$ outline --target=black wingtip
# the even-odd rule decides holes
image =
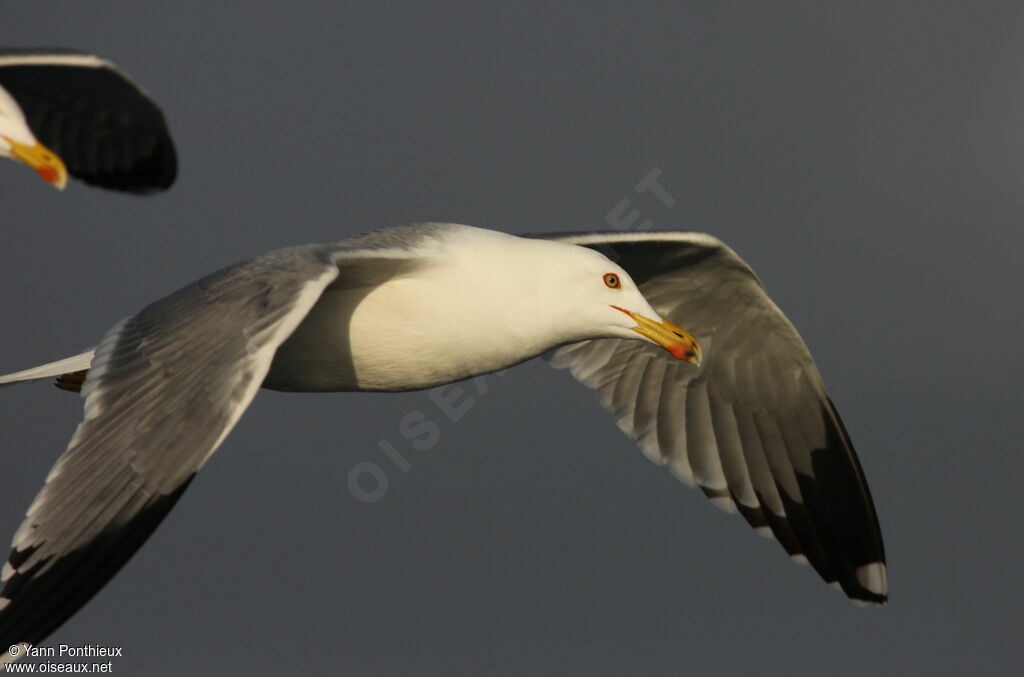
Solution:
[[[56,558],[41,561],[22,571],[20,567],[28,561],[35,549],[13,550],[4,569],[6,581],[0,593],[0,643],[4,648],[21,643],[38,644],[72,616],[104,586],[139,549],[161,522],[191,482],[193,475],[172,493],[153,500],[128,523],[110,527],[85,547]]]
[[[826,555],[831,562],[833,575],[825,580],[834,579],[848,596],[856,602],[880,605],[887,601],[888,595],[886,560],[879,521],[863,471],[841,419],[832,402],[828,400],[822,405],[822,414],[826,422],[827,437],[825,446],[811,451],[813,479],[798,475],[802,489],[807,489],[805,498],[811,505],[816,529],[826,548]]]

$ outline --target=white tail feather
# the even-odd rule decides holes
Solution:
[[[28,369],[0,376],[0,387],[46,378],[55,377],[90,368],[95,350],[91,349],[77,355]]]

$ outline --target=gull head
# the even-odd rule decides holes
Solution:
[[[700,346],[691,334],[663,317],[651,305],[627,271],[606,256],[592,249],[564,242],[519,237],[462,226],[459,235],[466,238],[460,257],[463,264],[472,261],[473,272],[464,276],[475,280],[470,289],[457,292],[453,296],[468,294],[502,311],[503,335],[513,338],[528,353],[536,354],[555,346],[589,339],[610,338],[641,340],[661,347],[678,359],[699,365],[702,358]]]
[[[628,272],[598,252],[575,245],[568,245],[578,252],[573,258],[573,281],[563,283],[567,293],[566,298],[574,305],[576,321],[584,331],[592,332],[590,338],[609,337],[643,340],[663,348],[677,359],[700,365],[702,358],[701,348],[695,338],[687,331],[662,316],[652,307]]]
[[[60,190],[65,187],[68,177],[67,168],[59,156],[36,139],[29,128],[17,102],[0,86],[0,157],[9,157],[24,163],[33,169],[40,177]]]

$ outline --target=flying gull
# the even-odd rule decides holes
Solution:
[[[92,54],[62,49],[0,49],[0,157],[9,157],[29,165],[44,179],[62,190],[69,174],[87,183],[105,188],[136,193],[148,193],[166,189],[174,182],[177,169],[175,150],[162,112],[150,97],[112,63]]]
[[[590,387],[647,455],[727,511],[738,512],[761,534],[774,535],[787,552],[858,602],[884,603],[887,592],[885,561],[878,521],[859,461],[805,344],[747,265],[730,249],[712,236],[688,232],[556,234],[521,237],[455,224],[416,224],[368,232],[332,244],[289,247],[231,266],[187,286],[114,325],[92,351],[0,378],[0,385],[51,377],[84,397],[84,418],[16,532],[0,592],[0,646],[40,642],[90,599],[143,544],[236,423],[260,388],[299,392],[416,390],[502,369],[550,351],[551,360]]]

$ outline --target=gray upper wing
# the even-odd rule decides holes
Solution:
[[[637,440],[646,455],[690,485],[698,485],[719,507],[740,513],[763,534],[772,533],[797,561],[808,561],[829,583],[837,583],[853,600],[884,603],[887,592],[883,544],[873,503],[854,449],[802,338],[770,298],[748,265],[720,241],[703,234],[672,232],[635,234],[611,233],[539,235],[599,250],[629,272],[656,311],[693,334],[703,348],[704,364],[700,367],[670,359],[660,348],[637,341],[606,339],[587,341],[559,348],[552,356],[554,366],[568,367],[581,382],[595,389],[600,402],[613,413],[620,429]]]
[[[60,156],[73,176],[100,187],[136,193],[147,193],[166,189],[174,182],[177,171],[176,152],[162,112],[153,100],[126,75],[112,64],[91,54],[61,49],[2,49],[0,53],[0,85],[16,99],[36,137]]]
[[[83,388],[84,416],[66,451],[56,463],[13,540],[13,550],[2,574],[4,586],[0,593],[0,645],[40,641],[76,611],[119,570],[158,525],[193,477],[235,424],[264,380],[276,349],[300,323],[328,285],[345,280],[345,273],[365,274],[365,268],[390,253],[365,241],[362,253],[347,245],[297,247],[275,252],[223,270],[186,287],[115,325],[100,342]]]

